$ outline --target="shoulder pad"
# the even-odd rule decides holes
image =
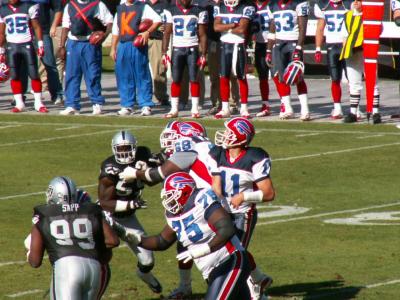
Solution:
[[[217,146],[215,145],[214,147],[210,149],[209,155],[213,158],[215,159],[219,157],[224,151],[224,150],[221,146]]]
[[[269,157],[268,153],[263,149],[258,147],[251,147],[247,149],[248,154],[251,155],[253,161],[257,162]]]

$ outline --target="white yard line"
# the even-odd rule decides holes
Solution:
[[[10,261],[6,262],[0,263],[0,267],[6,266],[10,265],[21,264],[21,265],[27,263],[26,261]]]
[[[295,221],[311,219],[340,214],[351,213],[363,211],[372,209],[376,209],[394,206],[400,205],[400,200],[399,202],[389,203],[390,204],[375,205],[357,209],[353,209],[337,211],[330,212],[326,213],[322,213],[318,214],[299,217],[284,219],[280,219],[271,221],[263,222],[258,222],[257,225],[262,225],[273,224],[290,222]]]
[[[5,295],[7,296],[5,297],[14,298],[21,297],[27,295],[34,294],[42,292],[44,292],[44,290],[39,289],[35,289],[33,290],[23,291],[12,294]]]
[[[358,139],[365,139],[372,138],[381,137],[385,135],[379,134],[371,135],[373,134],[366,136],[355,137]]]
[[[0,126],[0,130],[1,129],[13,128],[23,126],[21,125],[7,125],[5,126]]]
[[[320,133],[315,132],[313,133],[308,133],[295,135],[295,137],[303,137],[314,136],[322,134]]]
[[[58,131],[69,130],[80,128],[83,126],[69,126],[71,127],[65,127],[57,128],[54,130]]]

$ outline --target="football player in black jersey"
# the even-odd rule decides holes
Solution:
[[[111,212],[114,220],[125,227],[135,229],[145,233],[135,214],[135,210],[144,206],[145,203],[141,196],[144,185],[140,180],[135,180],[128,182],[119,178],[119,174],[129,167],[139,168],[144,165],[152,166],[148,159],[151,158],[151,153],[149,148],[142,146],[137,146],[137,140],[130,132],[123,130],[115,134],[111,143],[113,155],[104,160],[101,166],[98,189],[98,196],[100,203],[104,210]],[[139,247],[126,241],[128,245],[138,258],[137,269],[137,274],[149,287],[154,293],[161,293],[162,289],[161,285],[151,272],[154,266],[154,257],[152,252]]]
[[[110,249],[119,245],[119,240],[117,236],[103,218],[101,207],[89,201],[86,193],[77,190],[75,183],[69,177],[55,177],[50,183],[46,194],[47,204],[34,207],[33,225],[30,236],[25,240],[25,245],[28,250],[27,258],[32,267],[36,268],[41,265],[45,249],[53,268],[53,273],[50,294],[50,299],[99,299],[106,289],[110,275],[108,264],[112,254]]]

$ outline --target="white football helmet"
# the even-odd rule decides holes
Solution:
[[[240,0],[224,0],[225,7],[226,6],[230,8],[233,8],[237,6],[239,4]]]
[[[71,178],[64,176],[60,176],[52,179],[49,184],[46,194],[46,200],[48,204],[67,204],[78,203],[77,190],[76,184],[74,182]]]
[[[137,147],[137,141],[135,137],[131,133],[126,130],[122,130],[115,134],[111,142],[113,153],[117,162],[121,164],[129,164],[134,161]]]

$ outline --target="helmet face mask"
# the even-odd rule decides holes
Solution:
[[[48,187],[46,194],[46,202],[49,204],[70,204],[78,202],[77,195],[77,188],[75,182],[71,178],[67,177],[59,176],[61,177],[56,177],[51,180]]]
[[[192,194],[196,186],[194,181],[192,177],[188,173],[184,172],[179,172],[172,174],[165,179],[164,186],[161,192],[162,203],[165,209],[169,212],[173,214],[177,214],[181,212],[184,206],[187,202],[189,198]]]
[[[224,0],[225,7],[226,6],[230,8],[233,8],[237,6],[239,4],[240,0]]]
[[[225,130],[216,131],[215,138],[215,143],[217,146],[221,146],[226,149],[229,149],[235,147],[243,147],[241,146],[248,147],[255,133],[254,126],[250,121],[245,118],[237,117],[232,119],[224,122]]]
[[[341,0],[329,0],[329,2],[336,4],[340,3],[343,1]]]
[[[114,135],[112,142],[112,147],[113,153],[117,162],[121,164],[128,164],[132,163],[135,159],[137,144],[137,140],[130,132],[123,130]]]

